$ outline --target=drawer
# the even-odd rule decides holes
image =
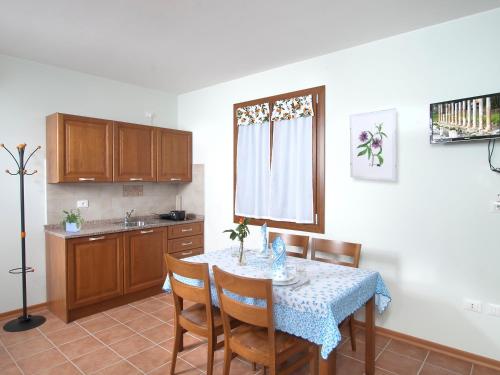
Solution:
[[[172,240],[168,240],[168,253],[175,253],[181,251],[189,250],[199,248],[203,248],[204,244],[203,243],[203,235],[199,235],[197,236],[185,237]]]
[[[203,254],[203,249],[199,248],[200,249],[193,249],[189,250],[181,251],[175,253],[169,254],[172,256],[178,259],[180,259],[189,257],[197,255]]]
[[[196,222],[194,223],[174,225],[168,227],[168,238],[171,239],[198,235],[203,233],[203,222]]]

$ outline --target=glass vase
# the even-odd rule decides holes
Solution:
[[[244,242],[242,241],[240,241],[240,245],[238,257],[238,265],[242,266],[246,265],[246,260],[244,248]]]

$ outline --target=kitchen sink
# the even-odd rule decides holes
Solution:
[[[146,222],[148,221],[136,220],[138,221],[134,221],[124,222],[125,221],[116,222],[114,223],[125,227],[140,227],[151,224],[152,223]]]

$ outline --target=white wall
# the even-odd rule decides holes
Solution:
[[[466,312],[461,307],[463,297],[469,297],[500,304],[500,247],[498,243],[500,216],[489,212],[490,204],[500,192],[500,175],[490,172],[487,163],[487,147],[485,142],[430,146],[428,138],[429,103],[500,91],[500,49],[497,44],[500,33],[500,9],[316,58],[181,95],[178,102],[178,127],[194,131],[194,163],[205,163],[206,219],[206,246],[209,250],[230,244],[221,230],[232,226],[232,123],[232,103],[320,85],[326,85],[326,237],[362,242],[362,267],[379,270],[390,287],[394,300],[391,307],[379,320],[378,324],[405,333],[500,360],[500,318]],[[349,165],[349,114],[396,108],[399,116],[399,181],[395,183],[370,182],[351,179]]]
[[[43,224],[45,224],[45,116],[54,112],[77,114],[141,123],[149,123],[144,116],[145,111],[156,113],[155,124],[167,127],[176,127],[177,114],[176,97],[169,94],[32,62],[0,55],[0,141],[13,150],[18,143],[27,143],[30,151],[35,145],[42,145],[42,150],[30,161],[30,168],[40,170],[38,174],[26,178],[27,264],[36,268],[36,272],[28,275],[28,304],[35,304],[45,302],[45,265]],[[12,310],[21,307],[21,276],[13,276],[7,273],[8,269],[20,266],[19,208],[18,196],[19,180],[2,172],[0,176],[1,193],[0,236],[2,240],[0,248],[0,312]],[[0,150],[0,170],[7,168],[14,168],[13,162],[4,150]]]

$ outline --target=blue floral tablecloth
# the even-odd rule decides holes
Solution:
[[[386,308],[391,300],[390,294],[379,273],[374,271],[341,266],[293,257],[287,257],[287,266],[292,267],[305,272],[311,282],[294,291],[294,286],[273,286],[274,316],[276,329],[298,336],[321,346],[321,356],[326,359],[332,350],[337,346],[341,339],[341,335],[338,326],[344,319],[363,306],[374,295],[378,312],[382,313]],[[212,300],[214,305],[219,305],[211,268],[214,264],[226,271],[243,276],[259,278],[271,278],[271,259],[257,257],[257,251],[246,251],[247,265],[243,266],[238,265],[232,249],[223,249],[184,259],[191,262],[209,263],[210,268]],[[202,281],[189,279],[181,280],[192,285],[199,285]],[[167,277],[164,287],[165,291],[170,291],[170,284]],[[246,299],[241,301],[258,305],[259,301]]]

